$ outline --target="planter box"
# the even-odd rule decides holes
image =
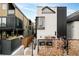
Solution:
[[[14,38],[16,39],[8,40],[2,40],[2,54],[7,55],[9,55],[20,46],[20,39],[18,38]]]

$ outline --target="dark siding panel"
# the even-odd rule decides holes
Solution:
[[[13,15],[7,17],[7,28],[11,28],[14,29],[15,27],[15,16],[11,16]]]
[[[10,55],[11,53],[11,41],[9,40],[2,40],[2,54],[6,55]]]
[[[2,40],[2,54],[5,55],[9,55],[18,48],[21,44],[20,40],[21,41],[19,38],[16,38],[12,40]]]
[[[13,42],[11,43],[12,47],[11,45],[12,51],[13,51],[17,49],[20,45],[20,43],[21,43],[19,38],[17,38],[11,41]]]
[[[57,31],[59,35],[60,36],[64,36],[65,35],[66,37],[66,7],[58,7],[57,12]]]

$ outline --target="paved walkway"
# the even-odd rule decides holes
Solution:
[[[32,44],[32,43],[28,46],[30,47],[25,48],[24,55],[27,55],[32,56],[32,52],[33,54],[33,56],[37,56],[37,45],[35,49],[34,50]],[[33,51],[31,50],[33,49]]]

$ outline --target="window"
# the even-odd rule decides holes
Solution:
[[[45,44],[45,40],[43,39],[42,39],[38,40],[39,47],[40,46],[44,46]]]
[[[1,26],[1,17],[0,19],[0,28]]]
[[[0,27],[6,27],[6,18],[0,18]]]
[[[14,10],[10,10],[9,9],[8,14],[14,14]]]
[[[44,29],[45,27],[45,17],[37,17],[37,29]]]
[[[2,9],[5,9],[3,10],[7,9],[7,4],[5,3],[3,4],[2,5]]]
[[[52,46],[52,42],[46,42],[47,47],[48,46]]]
[[[40,47],[41,46],[44,46],[45,44],[45,42],[39,42]]]
[[[2,27],[6,27],[6,18],[2,18]]]
[[[17,26],[19,26],[19,19],[17,19]]]

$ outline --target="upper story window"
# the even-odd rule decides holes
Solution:
[[[17,26],[19,26],[19,19],[17,19]]]
[[[8,14],[14,14],[14,10],[10,10],[9,9]]]
[[[37,17],[37,29],[45,29],[45,17]]]
[[[2,8],[3,10],[7,9],[7,4],[5,3],[2,4]]]
[[[2,18],[2,27],[6,27],[6,18]]]
[[[6,27],[6,18],[0,18],[0,27]]]

